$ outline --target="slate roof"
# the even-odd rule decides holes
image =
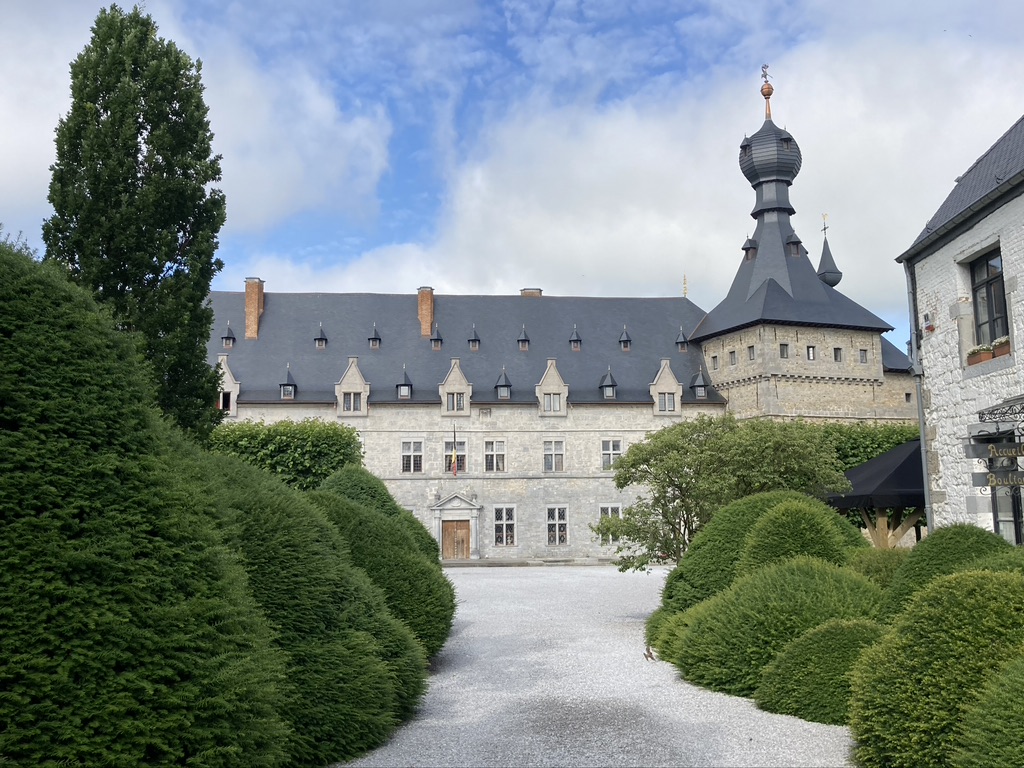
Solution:
[[[995,144],[973,163],[971,167],[957,179],[953,189],[908,250],[898,257],[897,261],[902,262],[926,251],[948,234],[954,232],[957,228],[985,215],[1008,198],[1024,192],[1024,116],[1022,116]]]
[[[369,403],[398,402],[396,387],[407,378],[414,388],[411,402],[438,403],[438,387],[450,370],[452,358],[459,358],[462,371],[473,386],[473,403],[498,402],[495,387],[503,372],[512,386],[511,402],[536,404],[535,389],[546,369],[548,358],[555,358],[558,371],[569,388],[569,403],[606,403],[599,385],[610,371],[617,385],[615,403],[652,403],[649,388],[665,357],[684,388],[683,402],[696,402],[690,384],[702,369],[703,355],[696,344],[681,353],[676,342],[681,328],[691,330],[705,313],[687,298],[620,298],[533,296],[433,295],[436,333],[444,340],[440,351],[432,350],[430,339],[421,336],[417,295],[373,294],[265,293],[258,340],[237,339],[231,349],[221,349],[218,342],[227,327],[245,328],[245,293],[216,291],[210,294],[215,317],[208,358],[215,365],[219,354],[228,354],[228,367],[241,384],[240,403],[280,402],[280,388],[287,370],[297,386],[295,402],[334,402],[334,387],[347,369],[349,357],[358,357],[358,368],[371,386]],[[629,330],[629,351],[621,350],[620,339],[625,325]],[[574,330],[581,341],[580,352],[569,349]],[[327,348],[318,350],[314,342],[322,328]],[[712,388],[703,402],[725,402]],[[529,338],[528,351],[521,351],[519,341],[524,329]],[[379,349],[371,349],[368,340],[376,332],[380,337]],[[480,350],[472,353],[468,341],[478,337]]]

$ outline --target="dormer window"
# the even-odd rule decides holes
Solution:
[[[430,339],[432,351],[437,351],[441,350],[443,341],[442,337],[440,335],[439,330],[437,324],[435,324],[434,332]]]
[[[620,335],[619,339],[619,343],[621,351],[626,352],[630,351],[631,343],[631,338],[626,330],[625,325],[623,331]]]
[[[370,349],[380,349],[381,338],[374,323],[372,334],[368,338],[368,342]]]
[[[501,375],[496,383],[495,388],[498,399],[510,399],[511,395],[511,383],[503,367]]]
[[[792,140],[788,137],[783,137],[781,141],[782,145],[784,151],[789,151],[791,148]]]
[[[799,257],[800,255],[801,239],[794,233],[788,236],[786,240],[786,247],[788,255],[792,257]]]
[[[286,399],[290,400],[295,398],[295,386],[290,384],[281,384],[280,387],[281,399]]]
[[[708,385],[702,371],[696,374],[691,385],[696,399],[706,399],[708,392]]]
[[[399,399],[410,399],[412,391],[412,384],[405,370],[403,368],[403,379],[396,387],[397,395]]]
[[[328,340],[325,334],[321,325],[318,335],[314,339],[316,349],[323,350],[327,348],[327,344]]]
[[[470,352],[475,352],[479,351],[480,345],[480,339],[476,331],[474,322],[470,336],[468,339],[468,344]]]
[[[574,328],[569,340],[571,351],[578,352],[581,350],[581,346],[582,340],[578,332],[575,323]]]
[[[231,329],[229,323],[225,335],[221,336],[222,341],[222,345],[224,349],[230,349],[234,347],[235,337]]]
[[[525,330],[525,325],[523,325],[522,331],[518,338],[518,342],[519,350],[524,352],[528,351],[529,347],[530,340]]]
[[[600,388],[605,399],[614,399],[617,384],[613,377],[609,368],[608,372],[602,377],[599,387]]]
[[[756,258],[758,245],[757,241],[749,237],[744,243],[742,247],[744,254],[744,258],[746,261],[750,261]]]
[[[677,336],[675,343],[679,352],[686,352],[688,347],[688,342],[687,338],[684,333],[682,327],[680,327],[679,333]]]

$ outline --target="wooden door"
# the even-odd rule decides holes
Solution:
[[[470,559],[470,520],[456,520],[454,521],[442,521],[442,559]]]

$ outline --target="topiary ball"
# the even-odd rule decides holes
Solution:
[[[908,548],[877,549],[872,547],[851,552],[846,566],[867,577],[884,590],[888,588],[895,574],[912,551]]]
[[[735,568],[737,575],[745,575],[763,566],[804,554],[842,566],[847,560],[847,547],[832,521],[838,516],[827,507],[810,501],[797,500],[780,503],[760,517],[748,533]]]
[[[1020,694],[1024,689],[1024,655],[1018,655],[1005,664],[987,679],[974,703],[966,707],[955,740],[951,763],[956,768],[989,768],[993,766],[1024,766],[1024,730],[1020,727],[1024,719],[1024,698]]]

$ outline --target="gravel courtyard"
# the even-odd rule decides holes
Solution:
[[[416,719],[399,729],[388,744],[348,765],[373,766],[849,766],[852,743],[848,730],[761,712],[749,701],[707,691],[682,682],[671,664],[644,659],[643,620],[657,605],[667,569],[646,573],[621,573],[609,566],[555,566],[549,567],[475,567],[446,569],[459,595],[453,634],[435,661],[429,689]]]

